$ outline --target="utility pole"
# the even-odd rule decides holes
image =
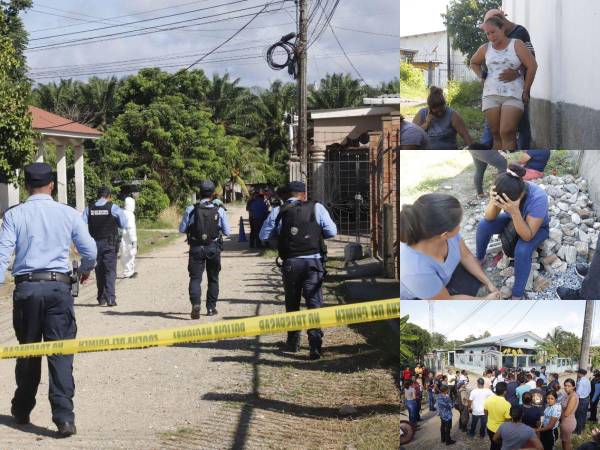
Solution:
[[[300,158],[301,171],[302,181],[306,181],[306,172],[308,165],[307,121],[307,28],[307,7],[308,0],[298,0],[299,13],[298,18],[299,26],[297,50],[298,66],[298,122],[297,145],[297,151]]]
[[[579,364],[579,368],[587,370],[589,369],[589,360],[591,340],[593,322],[594,308],[594,301],[588,300],[586,302],[582,336],[581,349]]]

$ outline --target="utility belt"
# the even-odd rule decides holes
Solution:
[[[50,271],[48,272],[34,272],[15,276],[15,283],[19,284],[26,281],[30,282],[45,281],[55,281],[62,282],[67,284],[71,284],[72,280],[70,274],[63,273]]]
[[[33,272],[15,276],[15,284],[17,285],[23,282],[56,281],[70,285],[71,289],[71,294],[73,297],[77,297],[79,293],[80,277],[79,268],[79,264],[76,259],[73,263],[73,268],[71,273],[64,273],[51,271]]]
[[[122,232],[118,232],[120,233],[116,235],[107,236],[105,237],[95,238],[96,241],[106,241],[109,246],[113,246],[117,254],[119,250],[122,237]]]

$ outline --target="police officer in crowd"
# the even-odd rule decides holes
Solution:
[[[261,190],[256,190],[254,193],[252,198],[247,202],[246,209],[249,214],[250,233],[249,246],[250,249],[260,249],[262,246],[261,242],[259,238],[259,233],[262,225],[269,213],[269,207],[264,197],[264,192]]]
[[[289,197],[288,186],[284,185],[276,189],[275,195],[271,197],[270,201],[271,207],[271,213],[270,213],[273,217],[277,217],[281,206],[286,202]],[[277,237],[275,233],[271,233],[268,241],[264,241],[264,244],[270,248],[277,249]],[[269,221],[265,219],[262,224],[259,233],[260,237],[263,233],[264,227],[268,225]]]
[[[29,195],[27,201],[9,209],[5,213],[0,234],[0,283],[4,283],[4,274],[14,249],[16,253],[12,271],[16,285],[13,295],[13,324],[17,338],[20,344],[75,338],[77,330],[70,287],[69,248],[73,241],[81,257],[81,282],[87,279],[96,259],[96,246],[78,212],[69,206],[54,201],[51,196],[54,186],[52,170],[47,163],[34,163],[25,167],[25,182]],[[74,391],[73,366],[73,355],[53,355],[47,357],[49,370],[49,399],[52,411],[52,420],[57,425],[59,437],[66,437],[76,433],[73,402]],[[41,357],[17,359],[15,372],[17,388],[13,397],[11,412],[18,425],[30,424],[30,414],[36,403],[35,399],[41,375]]]
[[[331,238],[337,234],[337,228],[325,207],[319,203],[307,200],[304,182],[293,181],[288,184],[289,197],[279,210],[274,209],[264,223],[260,233],[260,240],[267,241],[273,232],[278,234],[278,252],[282,262],[282,273],[285,295],[286,312],[299,311],[302,295],[305,299],[307,309],[321,308],[323,300],[321,287],[324,275],[324,264],[322,258],[326,252],[324,239]],[[323,333],[320,328],[307,329],[311,359],[319,359],[322,355],[322,341]],[[300,351],[301,331],[289,331],[286,344],[291,353]]]
[[[179,232],[187,234],[187,241],[190,247],[189,253],[188,270],[190,278],[189,285],[189,295],[192,306],[191,319],[200,319],[201,285],[203,273],[206,267],[207,277],[207,297],[206,304],[208,317],[218,314],[216,307],[219,291],[219,274],[221,266],[222,235],[230,236],[230,229],[224,208],[218,207],[212,202],[215,186],[213,181],[202,181],[200,188],[200,201],[194,205],[188,206],[184,213],[179,228]]]
[[[119,230],[129,227],[125,212],[119,207],[111,202],[111,191],[106,185],[98,189],[98,199],[94,204],[86,207],[82,215],[84,222],[88,224],[90,234],[96,242],[98,253],[95,271],[97,288],[97,300],[100,306],[117,306],[115,290],[118,249],[121,241]]]

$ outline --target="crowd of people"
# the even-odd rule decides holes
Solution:
[[[524,448],[535,448],[541,450],[552,450],[560,440],[563,450],[573,450],[572,434],[581,435],[587,422],[597,422],[597,411],[600,398],[600,370],[594,370],[591,379],[585,369],[578,369],[575,379],[567,378],[560,384],[558,373],[547,374],[545,366],[528,370],[511,368],[489,369],[472,382],[466,370],[448,369],[446,374],[429,369],[418,363],[415,368],[405,367],[401,374],[404,404],[408,412],[410,422],[416,427],[421,420],[424,398],[430,412],[435,412],[440,420],[440,441],[450,446],[456,442],[452,437],[454,410],[458,412],[458,430],[471,438],[489,439],[490,450],[510,450]],[[577,450],[591,450],[600,448],[600,433],[595,430],[591,441],[579,446]]]
[[[400,137],[401,149],[458,149],[457,135],[461,136],[465,146],[471,146],[475,148],[505,150],[529,150],[531,145],[531,129],[528,108],[531,88],[537,71],[535,52],[528,31],[522,26],[509,21],[505,13],[499,9],[493,9],[486,12],[480,27],[486,34],[488,42],[480,46],[470,59],[470,68],[483,85],[481,104],[485,119],[483,126],[484,131],[480,141],[475,143],[459,112],[448,106],[442,90],[438,87],[431,85],[426,107],[417,112],[411,124],[401,116]]]

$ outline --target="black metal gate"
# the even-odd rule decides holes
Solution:
[[[345,149],[341,150],[328,149],[328,159],[323,163],[325,178],[325,195],[324,202],[338,228],[338,239],[343,241],[352,242],[369,243],[370,223],[370,191],[369,187],[370,173],[369,152],[368,148]],[[313,177],[309,175],[309,184]]]

